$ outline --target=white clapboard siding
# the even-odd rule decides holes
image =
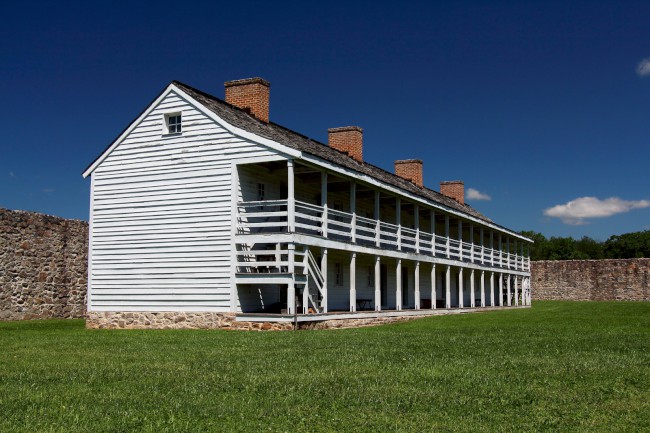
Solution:
[[[190,104],[180,95],[172,92],[159,103],[102,162],[93,173],[93,190],[92,215],[93,227],[89,309],[95,311],[228,311],[230,307],[230,280],[232,160],[273,156],[276,151],[233,135]],[[182,112],[183,131],[181,135],[163,135],[164,113]]]

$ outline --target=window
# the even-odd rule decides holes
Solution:
[[[335,263],[335,284],[339,286],[343,285],[343,271],[342,267],[340,263]]]
[[[165,115],[165,133],[170,134],[180,134],[182,131],[182,120],[181,113],[172,113]]]
[[[368,269],[368,273],[367,286],[370,287],[374,287],[375,283],[374,272],[374,266],[368,266],[367,271]]]

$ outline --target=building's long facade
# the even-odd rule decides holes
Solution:
[[[422,186],[422,161],[397,160],[394,175],[362,161],[362,129],[355,127],[330,129],[328,147],[268,121],[269,84],[260,78],[228,82],[225,102],[176,81],[169,85],[152,103],[83,173],[91,178],[88,304],[89,326],[164,326],[181,323],[185,326],[230,327],[242,323],[291,323],[412,316],[479,309],[530,305],[529,239],[498,225],[464,203],[462,182],[443,182],[440,194]]]

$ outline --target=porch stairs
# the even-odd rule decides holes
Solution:
[[[286,285],[293,283],[296,295],[296,311],[303,314],[314,313],[322,313],[325,309],[323,304],[325,279],[315,258],[309,249],[305,247],[294,250],[294,272],[289,272],[290,265],[289,260],[289,251],[278,246],[275,250],[267,250],[246,249],[237,252],[237,262],[236,283],[252,285]]]

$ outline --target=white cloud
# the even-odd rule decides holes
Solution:
[[[16,177],[14,172],[12,171],[10,171],[9,174],[10,177],[14,178]]]
[[[50,193],[55,191],[55,189],[53,188],[44,188],[42,191],[45,193]]]
[[[636,71],[638,75],[642,77],[650,75],[650,58],[645,58],[638,64],[637,69]]]
[[[473,188],[468,188],[467,192],[466,197],[469,200],[477,200],[490,201],[492,197],[487,194],[481,192]]]
[[[650,207],[650,200],[627,201],[617,197],[613,197],[602,200],[595,197],[581,197],[568,202],[565,204],[557,205],[543,211],[546,216],[559,218],[565,223],[571,225],[581,225],[589,223],[585,219],[608,217],[617,214],[627,212],[631,210]]]

